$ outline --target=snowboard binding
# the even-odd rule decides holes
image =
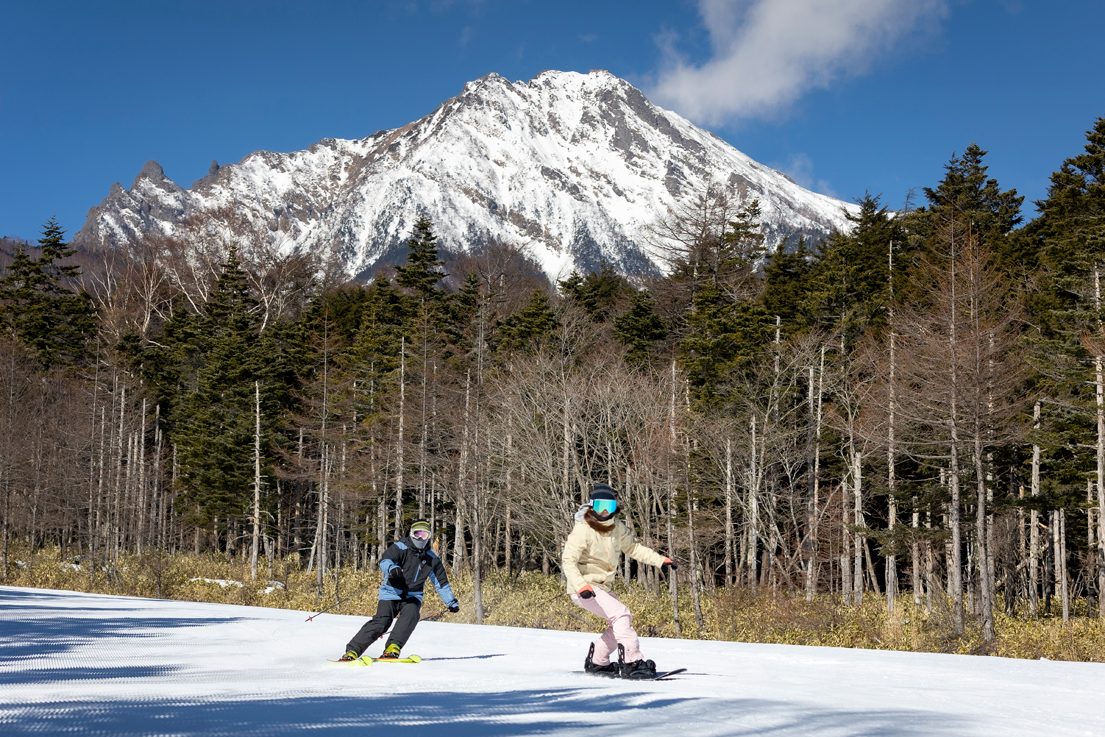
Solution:
[[[604,666],[600,666],[593,663],[594,643],[591,643],[584,665],[585,672],[594,675],[615,678],[620,677],[620,664],[612,662]]]

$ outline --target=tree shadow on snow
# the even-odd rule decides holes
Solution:
[[[110,595],[72,591],[62,591],[47,589],[19,589],[11,587],[0,586],[0,602],[5,600],[32,599],[43,600],[56,599],[70,602],[86,599],[91,603]],[[125,598],[149,601],[158,601],[155,599],[142,599],[138,597],[127,597]],[[19,606],[28,606],[28,602],[21,602]],[[30,606],[36,606],[32,602]]]
[[[164,638],[164,631],[183,628],[216,626],[228,623],[247,621],[251,618],[237,617],[212,618],[208,617],[187,618],[181,617],[124,617],[109,619],[73,616],[41,616],[13,619],[0,616],[3,620],[0,630],[0,665],[6,665],[10,660],[65,654],[83,645],[112,638]],[[37,609],[25,609],[28,614],[37,614]],[[2,680],[8,673],[0,673],[0,682],[15,682]],[[78,612],[83,610],[70,608],[69,612]]]
[[[53,610],[74,612],[78,611],[115,612],[138,611],[141,607],[104,605],[101,595],[85,594],[77,592],[57,592],[46,590],[17,590],[0,586],[0,610]],[[68,605],[53,605],[49,602],[54,600],[68,602]],[[72,602],[81,602],[81,606],[73,606]]]
[[[425,692],[366,697],[316,697],[226,701],[178,698],[84,702],[55,702],[39,705],[0,704],[0,726],[6,734],[108,734],[121,736],[157,734],[192,735],[281,735],[309,730],[316,735],[364,735],[367,730],[400,730],[405,736],[494,737],[510,735],[565,734],[618,735],[672,730],[693,727],[696,734],[738,737],[800,735],[804,737],[927,737],[960,732],[967,725],[938,714],[904,710],[879,712],[834,710],[789,702],[750,699],[725,700],[678,697],[642,702],[642,694],[619,694],[587,689],[518,690],[493,693]]]

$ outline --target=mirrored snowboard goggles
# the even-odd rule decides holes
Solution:
[[[411,534],[412,538],[420,540],[425,540],[430,538],[431,534],[429,530],[421,529],[415,529],[417,530],[412,530]]]
[[[602,514],[613,514],[617,507],[617,501],[608,499],[595,499],[590,503],[595,513]]]

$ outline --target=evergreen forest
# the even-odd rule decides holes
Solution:
[[[873,595],[887,606],[947,611],[956,634],[977,626],[987,642],[999,636],[995,615],[1105,618],[1105,194],[1105,117],[1050,178],[1046,199],[1030,204],[989,176],[983,149],[973,144],[947,162],[943,178],[898,210],[866,194],[848,232],[766,249],[756,202],[737,206],[712,184],[684,207],[657,215],[647,239],[665,262],[664,276],[626,278],[609,265],[551,282],[514,243],[488,243],[466,254],[443,251],[426,217],[414,221],[404,261],[360,282],[347,278],[339,252],[291,253],[268,230],[228,233],[200,221],[120,250],[77,253],[52,219],[37,244],[0,241],[0,576],[5,580],[42,550],[55,549],[90,577],[111,579],[126,555],[219,555],[248,564],[251,577],[271,578],[274,561],[314,575],[320,593],[338,571],[372,571],[384,549],[420,517],[432,522],[437,550],[452,574],[473,581],[476,622],[483,619],[482,583],[491,575],[557,574],[562,544],[594,482],[608,482],[620,492],[619,515],[643,543],[680,562],[672,577],[626,559],[624,582],[658,594],[685,586],[701,629],[701,596],[733,589],[811,600],[826,596],[854,608]]]

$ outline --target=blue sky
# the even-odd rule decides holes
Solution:
[[[4,52],[0,66],[0,234],[34,239],[52,215],[72,234],[116,180],[128,188],[145,161],[153,159],[182,187],[205,175],[212,159],[232,164],[255,150],[293,151],[327,137],[358,138],[416,120],[487,72],[523,81],[546,69],[572,70],[607,69],[637,85],[655,102],[690,117],[760,162],[781,169],[809,188],[849,200],[870,191],[899,207],[912,189],[936,184],[948,159],[974,141],[989,151],[990,174],[1026,196],[1026,218],[1035,213],[1030,201],[1044,197],[1049,174],[1082,149],[1085,133],[1105,111],[1105,0],[683,0],[620,2],[457,0],[354,2],[205,2],[5,1],[0,8]]]

